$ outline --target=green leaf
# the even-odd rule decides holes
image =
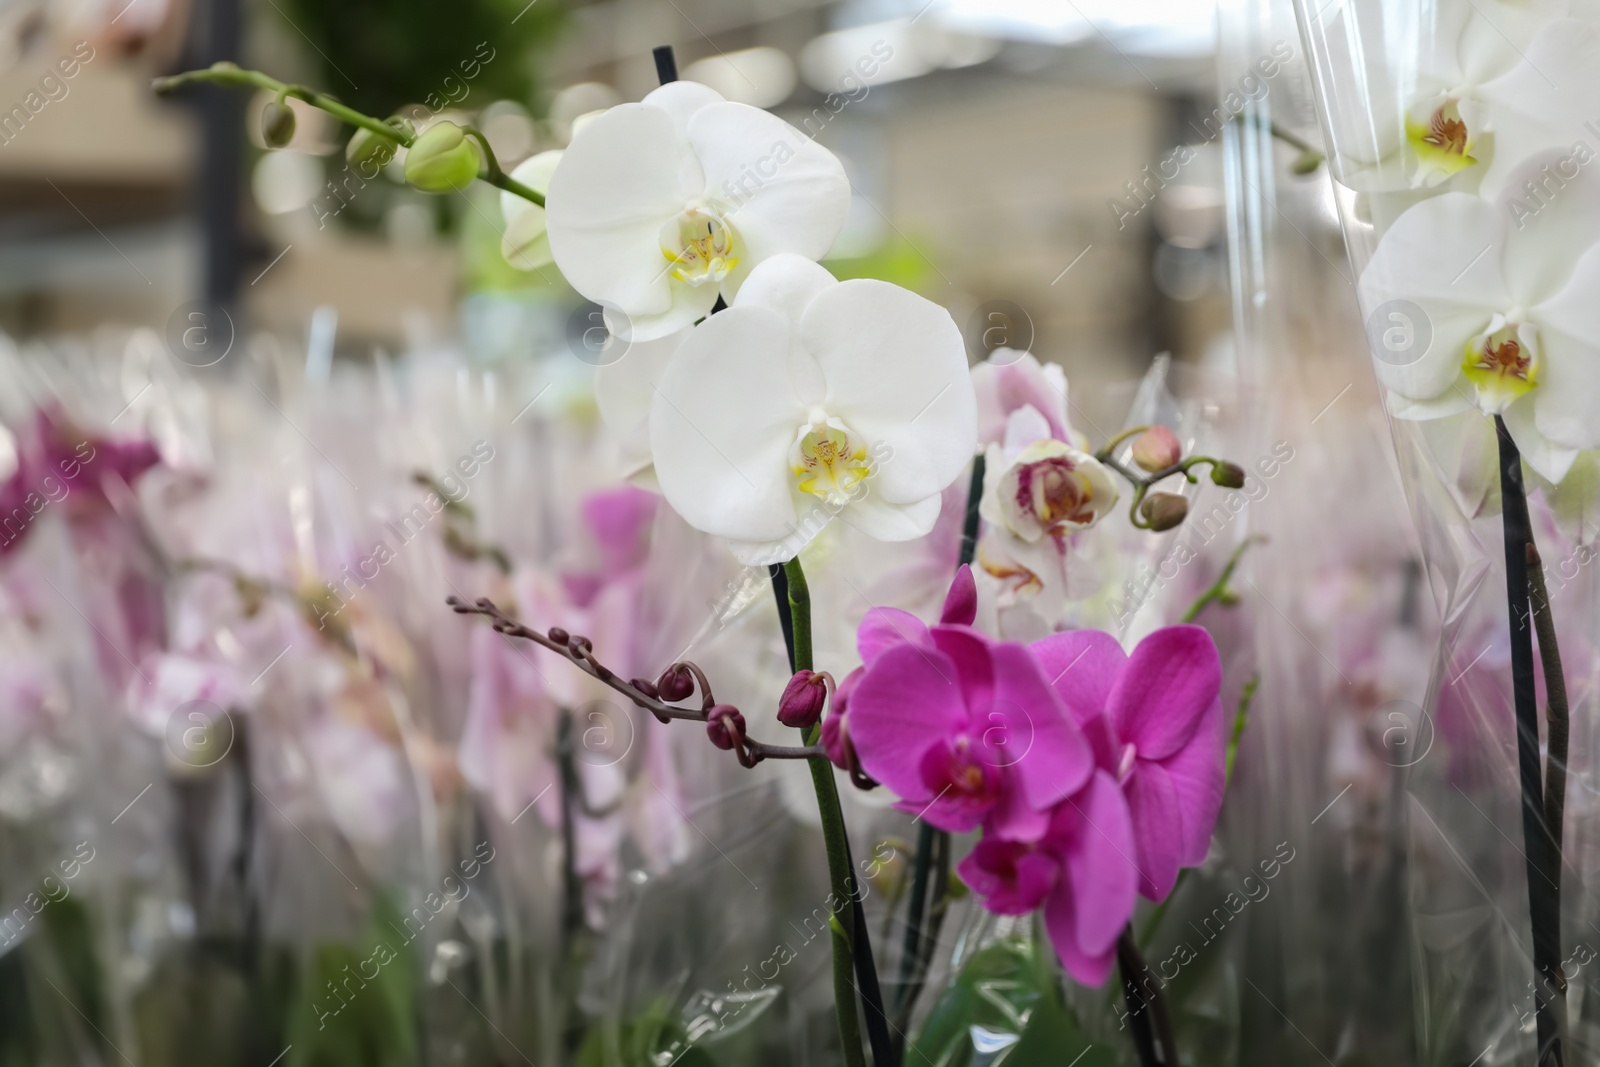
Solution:
[[[905,1060],[940,1067],[1056,1067],[1083,1053],[1075,1067],[1116,1067],[1117,1057],[1111,1049],[1090,1045],[1060,997],[1055,969],[1046,949],[1030,937],[1007,937],[975,953],[952,983],[941,992]]]
[[[613,1028],[595,1028],[589,1032],[579,1052],[576,1067],[658,1067],[670,1062],[677,1067],[716,1067],[716,1060],[703,1049],[689,1044],[687,1033],[663,1001],[657,1000],[648,1005],[636,1018]]]

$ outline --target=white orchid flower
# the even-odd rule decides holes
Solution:
[[[1475,408],[1486,414],[1501,415],[1529,465],[1551,482],[1560,482],[1581,450],[1600,447],[1600,269],[1600,174],[1584,171],[1567,180],[1533,216],[1516,212],[1510,194],[1493,201],[1453,191],[1424,201],[1404,212],[1384,235],[1360,280],[1359,295],[1374,338],[1378,378],[1388,388],[1391,413],[1410,420],[1440,418]],[[1543,173],[1549,158],[1535,156],[1512,179]]]
[[[553,262],[549,246],[545,209],[518,195],[508,192],[501,192],[501,206],[505,227],[501,245],[502,255],[513,266],[529,272]],[[541,194],[547,193],[551,177],[564,154],[558,150],[538,153],[517,165],[510,174],[513,179]]]
[[[614,331],[633,340],[651,340],[687,327],[710,312],[719,294],[731,300],[754,267],[774,254],[791,253],[813,260],[824,257],[842,227],[850,204],[851,189],[838,158],[789,124],[757,108],[727,101],[703,84],[681,81],[662,86],[636,104],[618,105],[586,122],[577,132],[550,180],[546,211],[550,247],[558,267],[578,292],[607,309]]]
[[[1560,17],[1562,5],[1494,0],[1447,0],[1398,17],[1387,5],[1351,3],[1330,19],[1325,38],[1335,66],[1361,67],[1357,82],[1367,99],[1332,116],[1338,175],[1347,186],[1367,192],[1436,188],[1459,174],[1463,180],[1452,187],[1499,195],[1510,173],[1534,153],[1557,146],[1569,149],[1585,135],[1586,110],[1600,88],[1600,75],[1593,62],[1600,36],[1592,22]],[[1410,47],[1418,52],[1415,65],[1396,62]],[[1591,131],[1590,148],[1600,146]]]
[[[976,452],[976,407],[961,334],[945,309],[891,283],[862,279],[837,282],[825,269],[798,255],[780,253],[753,270],[732,305],[692,330],[661,375],[650,414],[650,439],[657,477],[666,500],[694,527],[729,540],[736,557],[750,565],[791,559],[835,517],[879,541],[904,541],[928,534],[939,514],[941,491],[957,478]]]
[[[622,357],[596,367],[594,382],[596,402],[602,420],[610,436],[617,444],[624,476],[635,484],[655,489],[649,437],[650,410],[661,377],[691,328],[684,329],[654,340],[630,342],[619,338],[612,343],[625,346]]]

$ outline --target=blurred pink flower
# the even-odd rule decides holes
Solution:
[[[1099,769],[1114,775],[1127,797],[1137,851],[1140,893],[1153,900],[1163,900],[1173,887],[1180,867],[1197,865],[1205,857],[1222,802],[1225,773],[1220,657],[1208,632],[1195,625],[1165,627],[1148,636],[1127,656],[1111,634],[1085,629],[1051,635],[1030,646],[1059,697],[1090,740]]]

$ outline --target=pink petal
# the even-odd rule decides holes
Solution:
[[[1077,630],[1053,634],[1033,643],[1030,647],[1041,668],[1062,701],[1080,724],[1103,713],[1115,682],[1128,658],[1114,636],[1099,630]]]
[[[869,665],[888,648],[907,643],[929,644],[928,628],[919,618],[905,611],[893,608],[872,608],[865,616],[857,632],[857,648],[864,664]]]
[[[953,683],[957,670],[949,658],[936,649],[904,643],[885,649],[870,665],[850,696],[848,729],[864,771],[907,801],[932,799],[922,780],[920,762],[929,748],[964,730],[969,716],[960,688]]]
[[[958,685],[964,694],[966,704],[973,713],[980,714],[993,703],[995,690],[995,667],[991,654],[994,642],[985,635],[966,627],[939,625],[928,630],[931,643],[946,655],[955,667],[955,673],[948,677],[952,685]],[[976,731],[981,734],[987,723]]]
[[[1222,703],[1217,699],[1202,719],[1194,735],[1182,749],[1160,763],[1176,791],[1182,816],[1182,829],[1179,858],[1182,866],[1194,866],[1204,862],[1224,797],[1226,732]]]
[[[1181,804],[1177,790],[1167,773],[1160,764],[1140,760],[1124,784],[1136,842],[1139,868],[1139,891],[1151,900],[1160,901],[1171,892],[1185,851]]]
[[[1030,803],[1019,779],[1008,775],[1001,779],[1001,785],[997,801],[988,812],[983,824],[986,832],[1001,838],[1023,842],[1036,842],[1046,834],[1050,826],[1050,816],[1048,810],[1035,807]]]
[[[958,866],[959,875],[984,901],[984,908],[994,914],[1011,915],[1027,914],[1038,908],[1055,884],[1060,862],[1052,856],[1025,844],[985,836]]]
[[[1045,901],[1044,916],[1046,930],[1066,971],[1075,981],[1086,986],[1099,987],[1105,984],[1116,962],[1114,948],[1098,954],[1090,954],[1083,951],[1072,941],[1070,932],[1077,923],[1070,891],[1059,888]]]
[[[1075,823],[1073,834],[1062,851],[1067,883],[1071,886],[1077,919],[1076,943],[1086,955],[1097,956],[1113,948],[1117,938],[1133,912],[1139,881],[1133,823],[1125,797],[1110,774],[1097,771],[1082,790],[1057,810],[1057,823]]]
[[[1080,789],[1093,770],[1094,758],[1088,742],[1064,709],[1028,648],[1016,643],[995,645],[990,652],[997,678],[994,704],[989,718],[1005,720],[1010,734],[1005,745],[996,750],[1002,760],[1009,762],[1008,772],[1019,780],[1029,804],[1043,812]]]
[[[977,594],[975,580],[970,566],[964,563],[958,569],[943,605],[940,618],[940,623],[967,626],[971,626],[975,621],[977,609]]]
[[[1220,659],[1209,633],[1197,625],[1178,625],[1155,631],[1138,644],[1107,699],[1107,711],[1122,741],[1133,743],[1144,760],[1159,760],[1170,756],[1189,740],[1207,709],[1219,696],[1221,676]]]

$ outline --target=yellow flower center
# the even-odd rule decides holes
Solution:
[[[737,266],[739,259],[736,253],[737,241],[733,230],[722,217],[704,208],[691,206],[663,227],[660,237],[661,251],[670,265],[669,272],[673,278],[697,287],[707,283],[720,283]]]
[[[790,451],[790,465],[800,490],[816,496],[839,507],[860,495],[862,483],[873,473],[865,444],[837,419],[814,420],[801,429]]]
[[[1406,135],[1414,154],[1416,163],[1415,183],[1424,186],[1435,185],[1478,161],[1474,154],[1477,138],[1455,99],[1446,99],[1430,107],[1426,104],[1406,117]]]
[[[1532,329],[1525,324],[1510,325],[1498,316],[1486,333],[1468,342],[1462,365],[1463,373],[1476,390],[1479,407],[1487,414],[1499,414],[1513,402],[1537,388],[1539,363]]]

